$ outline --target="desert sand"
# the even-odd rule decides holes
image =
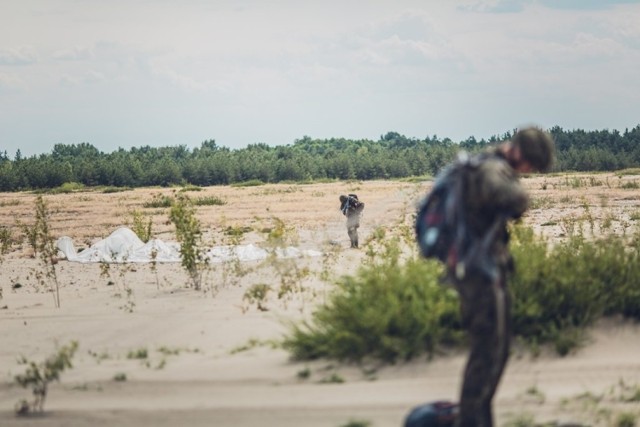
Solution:
[[[295,259],[296,268],[308,268],[311,274],[300,281],[303,288],[281,299],[269,293],[263,312],[242,297],[254,283],[278,284],[278,265],[255,261],[214,266],[205,276],[201,292],[190,288],[188,278],[179,263],[151,264],[111,265],[106,275],[99,264],[83,264],[61,260],[57,265],[61,307],[56,309],[51,293],[33,277],[38,265],[26,243],[14,247],[0,265],[0,426],[318,426],[337,427],[361,421],[377,427],[400,426],[411,407],[435,399],[456,400],[467,353],[460,351],[388,366],[356,366],[331,361],[293,362],[285,351],[268,345],[286,334],[288,322],[308,318],[317,304],[323,304],[338,276],[353,273],[364,259],[366,249],[350,250],[344,218],[339,211],[338,195],[354,191],[366,205],[360,231],[362,242],[379,226],[392,230],[400,223],[407,224],[430,183],[375,181],[307,184],[283,184],[252,187],[210,187],[187,193],[190,197],[217,196],[227,204],[197,208],[208,244],[265,244],[265,229],[282,220],[294,246],[323,252],[326,256]],[[592,329],[587,346],[564,358],[547,351],[536,357],[515,347],[494,403],[498,426],[532,413],[537,421],[575,421],[594,426],[608,426],[622,411],[640,416],[640,402],[624,402],[621,397],[640,388],[640,328],[634,324],[610,318]],[[564,238],[578,220],[588,217],[586,233],[598,234],[602,228],[620,233],[635,231],[640,195],[632,183],[640,180],[639,176],[573,175],[523,177],[532,197],[532,208],[523,220],[551,242]],[[152,188],[106,194],[94,191],[44,196],[51,213],[50,223],[54,237],[70,236],[78,250],[89,246],[124,225],[131,226],[133,209],[153,218],[153,236],[170,242],[176,238],[166,209],[142,207],[157,194],[172,194],[176,189]],[[17,357],[40,361],[74,339],[80,344],[72,365],[50,389],[43,416],[17,417],[12,409],[18,400],[31,397],[29,391],[14,384],[13,377],[25,371]],[[4,193],[0,195],[0,225],[11,227],[20,235],[15,222],[33,223],[34,193]],[[230,227],[247,227],[238,242],[223,232]],[[129,354],[147,350],[147,358],[129,358]],[[330,271],[331,280],[322,280],[322,271]]]

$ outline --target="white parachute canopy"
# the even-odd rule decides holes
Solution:
[[[103,262],[108,263],[119,263],[180,262],[180,245],[176,242],[165,242],[159,239],[152,239],[146,243],[142,242],[132,230],[126,227],[120,227],[106,238],[79,252],[75,249],[72,239],[66,236],[59,238],[56,243],[58,249],[70,262],[91,263]],[[205,253],[210,263],[220,263],[232,260],[248,261],[263,260],[269,256],[269,251],[254,245],[225,246],[214,246]],[[287,258],[307,256],[320,256],[321,252],[310,250],[301,250],[292,246],[284,248],[276,248],[273,253],[280,258]]]

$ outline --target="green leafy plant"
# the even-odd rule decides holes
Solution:
[[[0,226],[0,264],[4,260],[4,256],[9,252],[13,244],[12,231],[9,227]]]
[[[127,381],[127,375],[124,373],[123,373],[119,372],[121,373],[116,373],[113,378],[114,381],[119,382],[123,382]]]
[[[132,350],[128,352],[127,357],[129,359],[147,359],[148,357],[148,352],[146,348],[140,348],[136,350]]]
[[[71,343],[62,347],[55,353],[47,358],[42,363],[38,363],[27,360],[23,355],[20,362],[29,365],[24,373],[15,376],[15,382],[24,388],[31,388],[34,398],[33,402],[22,400],[16,404],[16,412],[21,415],[36,411],[43,412],[49,384],[53,381],[59,381],[60,375],[66,368],[72,368],[71,361],[78,347],[77,341],[72,341]]]
[[[629,412],[624,412],[619,414],[616,418],[614,425],[616,427],[635,427],[637,424],[637,415],[633,413]]]
[[[176,229],[177,238],[180,243],[181,266],[187,271],[192,285],[196,290],[200,290],[202,281],[202,276],[204,271],[208,265],[208,260],[202,242],[202,234],[200,221],[197,219],[195,209],[190,199],[186,196],[181,194],[177,198],[170,211],[170,219]]]
[[[271,290],[271,286],[264,284],[256,284],[247,289],[242,299],[246,301],[250,304],[255,304],[257,309],[261,311],[266,311],[269,309],[264,305],[266,301],[268,292]]]
[[[138,237],[142,242],[147,243],[151,239],[152,233],[152,227],[153,223],[152,218],[145,215],[139,210],[134,210],[130,212],[132,219],[132,230]]]
[[[38,195],[35,203],[35,223],[26,233],[28,239],[33,239],[35,253],[39,258],[41,269],[35,270],[35,276],[39,283],[44,287],[48,287],[52,293],[55,307],[60,308],[60,303],[59,284],[56,267],[58,250],[50,228],[50,216],[47,204],[41,195]]]

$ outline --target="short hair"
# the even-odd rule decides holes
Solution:
[[[549,170],[553,164],[555,147],[554,140],[550,134],[537,127],[529,127],[517,131],[511,140],[512,145],[519,148],[523,158],[536,170],[540,172],[545,172]]]

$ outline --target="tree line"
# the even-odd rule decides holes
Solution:
[[[479,140],[473,137],[458,142],[435,136],[422,139],[410,138],[395,132],[388,132],[377,140],[350,140],[342,138],[314,139],[307,136],[283,146],[270,146],[264,143],[250,144],[246,148],[232,149],[217,145],[215,140],[203,141],[199,147],[191,150],[184,145],[165,147],[142,146],[105,153],[88,143],[72,144],[56,144],[49,153],[24,158],[18,149],[13,159],[0,149],[0,191],[16,191],[55,188],[67,183],[77,183],[87,186],[143,187],[193,184],[199,186],[224,185],[255,180],[267,183],[287,181],[394,179],[415,176],[434,175],[461,150],[476,152],[511,137],[511,132]],[[621,134],[618,130],[565,130],[557,126],[548,130],[555,138],[557,150],[554,171],[611,171],[640,166],[640,125]]]

